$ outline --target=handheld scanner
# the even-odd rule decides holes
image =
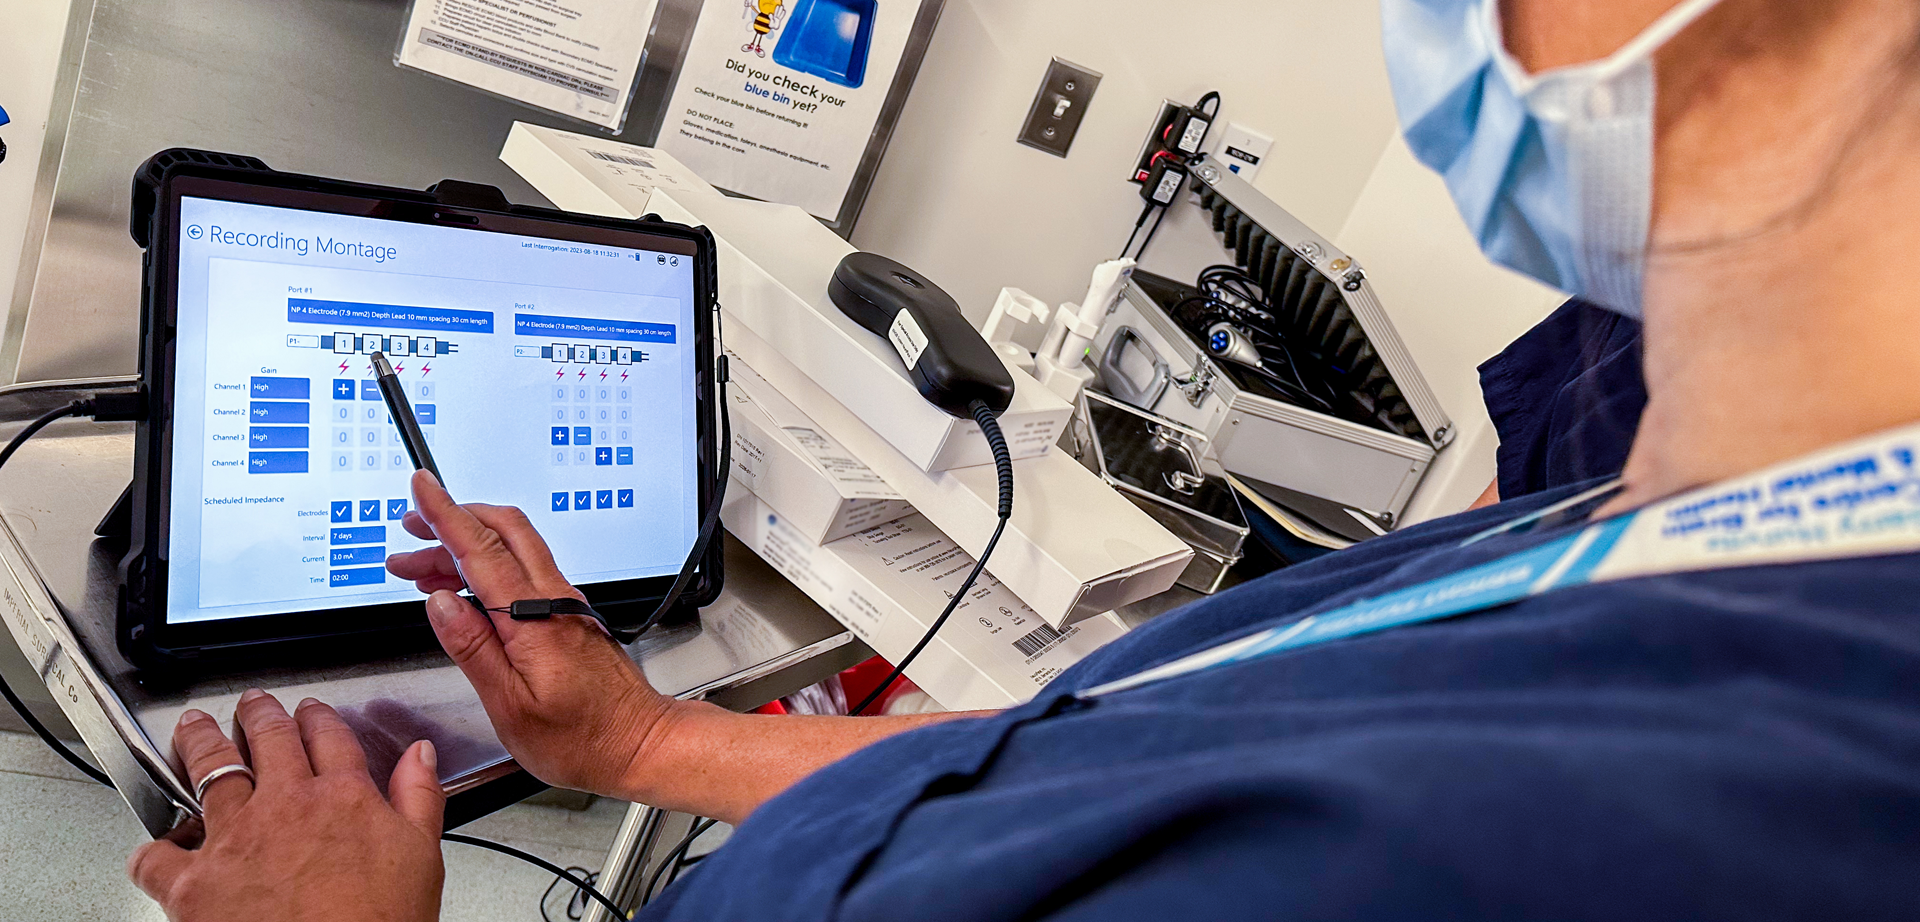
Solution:
[[[404,387],[387,358],[378,350],[370,356],[376,373],[377,383],[415,469],[429,471],[444,485],[444,480],[432,456],[414,412],[404,392]]]
[[[890,341],[909,371],[920,393],[932,404],[955,417],[972,418],[971,405],[980,401],[997,416],[1010,406],[1016,385],[1000,358],[963,315],[954,299],[925,277],[903,265],[874,253],[850,253],[838,266],[829,287],[829,297],[850,319]]]

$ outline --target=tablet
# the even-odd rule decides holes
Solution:
[[[448,182],[422,193],[277,173],[258,161],[202,152],[170,151],[151,160],[136,183],[133,235],[147,250],[141,371],[152,410],[138,431],[129,550],[123,565],[121,641],[130,658],[144,667],[347,649],[354,655],[430,642],[420,592],[385,571],[387,555],[428,546],[402,529],[414,469],[373,377],[370,353],[383,351],[394,364],[451,493],[460,501],[517,506],[545,537],[561,569],[603,613],[651,612],[693,550],[716,467],[713,245],[705,231],[659,222],[604,219],[508,205],[493,188]],[[720,590],[720,546],[715,541],[683,603],[702,605]]]

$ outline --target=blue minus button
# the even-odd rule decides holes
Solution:
[[[350,566],[375,564],[384,565],[386,555],[384,546],[335,548],[330,550],[329,563],[334,566]]]
[[[329,544],[335,546],[373,544],[385,544],[387,530],[385,526],[359,526],[350,528],[338,527],[330,529]]]
[[[287,474],[308,472],[308,453],[303,451],[258,451],[249,453],[248,474]]]
[[[336,588],[375,585],[384,584],[386,577],[385,567],[369,567],[365,568],[334,570],[330,571],[329,586]]]

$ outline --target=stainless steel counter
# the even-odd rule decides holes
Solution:
[[[267,689],[289,704],[310,696],[337,706],[360,734],[377,777],[383,777],[407,745],[423,737],[435,742],[453,819],[466,819],[515,800],[484,796],[491,784],[525,792],[528,784],[497,739],[475,694],[452,663],[438,652],[330,668],[276,668],[176,685],[157,685],[136,674],[113,643],[120,544],[95,538],[93,530],[132,476],[132,424],[58,423],[28,442],[0,473],[0,616],[143,823],[156,834],[172,826],[180,809],[191,809],[189,790],[171,756],[170,735],[179,713],[191,707],[216,715],[229,728],[237,697],[251,686]],[[745,709],[788,694],[872,655],[853,635],[752,554],[729,539],[725,593],[692,624],[654,630],[627,649],[657,689],[682,698],[708,696]],[[44,389],[0,391],[0,438],[18,431],[21,419],[71,398],[71,392]]]

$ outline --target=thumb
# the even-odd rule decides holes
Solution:
[[[127,871],[132,882],[146,895],[165,906],[169,895],[178,879],[192,863],[195,854],[168,839],[163,838],[145,844],[135,850],[128,860]]]
[[[484,702],[496,700],[514,678],[515,672],[490,617],[449,589],[432,593],[426,603],[429,621],[442,647],[459,667]]]
[[[444,814],[445,798],[437,773],[437,753],[431,741],[421,740],[409,748],[396,765],[389,782],[389,799],[396,812],[436,840],[441,834]]]

